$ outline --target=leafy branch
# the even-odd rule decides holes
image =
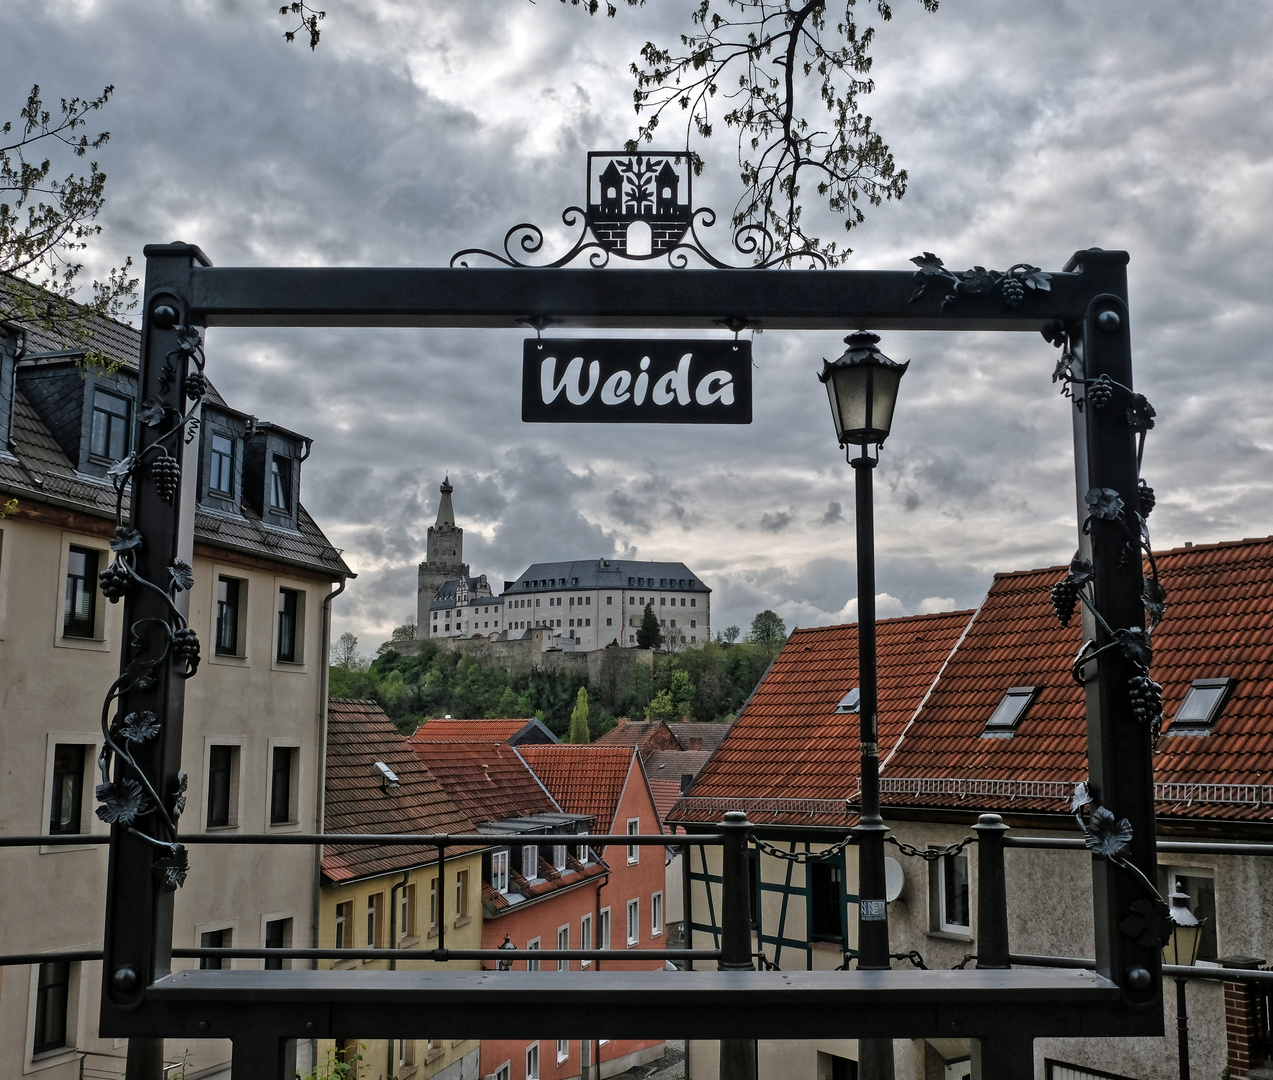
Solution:
[[[278,9],[281,16],[296,15],[300,17],[300,23],[294,28],[284,32],[285,41],[290,42],[295,40],[298,34],[308,34],[311,51],[315,51],[322,35],[318,23],[326,17],[326,11],[313,8],[303,2],[293,2],[282,6]]]

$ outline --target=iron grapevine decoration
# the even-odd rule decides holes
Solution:
[[[187,444],[197,436],[200,410],[207,388],[200,332],[193,326],[177,326],[178,353],[190,359],[196,368],[179,388],[175,385],[176,369],[168,362],[161,371],[161,396],[148,398],[138,411],[138,422],[153,429],[168,425],[146,450],[132,452],[107,471],[116,492],[116,530],[110,545],[115,558],[99,576],[101,591],[114,604],[133,590],[148,590],[163,597],[169,612],[166,621],[159,622],[158,647],[153,646],[156,619],[147,619],[128,628],[129,664],[107,693],[100,717],[104,743],[97,762],[102,781],[96,788],[97,816],[107,824],[116,825],[163,853],[153,866],[165,892],[182,886],[189,868],[186,848],[177,841],[177,823],[185,807],[188,776],[179,770],[163,792],[157,791],[134,757],[135,750],[156,739],[162,727],[155,713],[145,709],[111,717],[112,707],[127,691],[152,689],[166,664],[174,664],[181,679],[194,676],[200,661],[200,641],[173,601],[178,592],[190,590],[194,581],[192,567],[179,557],[169,564],[165,581],[150,581],[139,572],[137,556],[143,544],[142,533],[125,522],[124,495],[136,477],[147,477],[163,501],[171,503],[178,490],[182,472],[177,453],[183,437]],[[117,761],[123,767],[120,779],[111,781],[112,764]]]
[[[505,235],[502,253],[471,247],[454,254],[450,266],[469,266],[469,257],[488,259],[509,267],[561,268],[584,256],[594,269],[606,266],[612,257],[633,261],[665,259],[670,267],[686,268],[694,256],[713,268],[735,268],[709,251],[698,235],[698,227],[711,228],[716,222],[715,210],[693,207],[691,156],[685,151],[637,152],[633,151],[589,152],[586,207],[570,206],[562,212],[563,225],[580,231],[567,252],[547,262],[527,262],[524,257],[539,255],[545,242],[542,228],[526,221],[510,228]],[[804,259],[809,266],[826,267],[826,257],[812,248],[780,249],[772,234],[760,224],[746,224],[736,229],[731,240],[737,253],[751,260],[750,268],[764,269]]]
[[[990,270],[980,266],[957,272],[946,268],[942,260],[930,251],[910,259],[918,268],[914,275],[915,287],[909,302],[914,302],[926,294],[930,287],[944,288],[946,292],[939,309],[944,312],[964,296],[999,294],[1007,308],[1017,309],[1030,291],[1050,292],[1051,275],[1038,267],[1025,263],[1014,264],[1005,272]]]

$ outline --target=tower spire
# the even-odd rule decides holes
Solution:
[[[435,527],[440,528],[453,528],[455,524],[451,496],[453,488],[449,481],[449,473],[440,487],[441,497]]]

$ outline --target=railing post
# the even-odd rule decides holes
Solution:
[[[722,971],[753,970],[747,848],[751,827],[743,811],[729,811],[720,827],[725,837],[722,849],[722,920],[721,953],[718,969]],[[721,1039],[719,1050],[719,1080],[757,1080],[757,1044],[755,1039]]]
[[[1008,829],[999,814],[981,814],[974,828],[977,834],[977,969],[1005,969],[1010,967],[1005,865],[1004,860],[1004,835]]]

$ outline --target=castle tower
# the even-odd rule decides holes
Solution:
[[[455,525],[451,496],[453,488],[447,475],[440,488],[441,496],[435,525],[428,528],[427,537],[426,560],[418,565],[417,633],[421,636],[427,635],[430,606],[439,587],[447,580],[468,574],[468,567],[462,561],[463,530]]]

